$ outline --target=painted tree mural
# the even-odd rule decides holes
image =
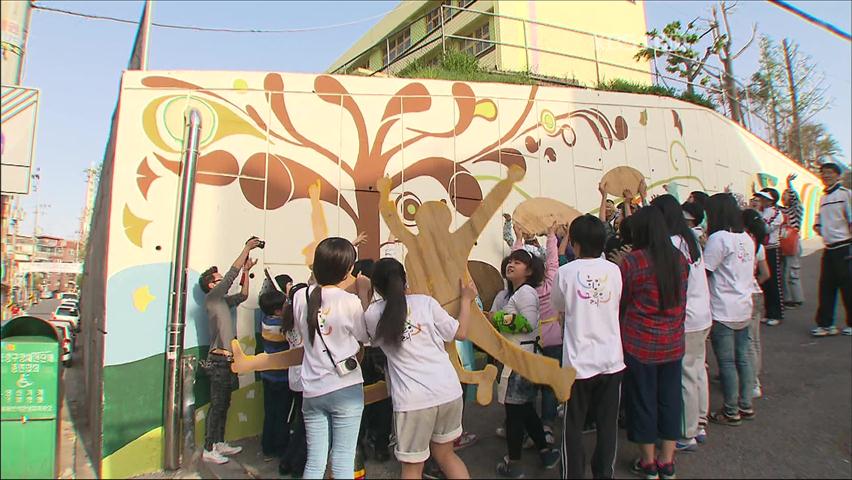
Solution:
[[[237,181],[246,200],[257,209],[274,210],[295,199],[309,198],[308,187],[318,179],[321,184],[321,200],[339,206],[354,222],[358,231],[365,231],[373,241],[361,246],[360,255],[365,258],[378,257],[379,221],[379,197],[374,185],[379,178],[389,175],[394,189],[419,177],[431,177],[440,183],[458,213],[468,217],[483,198],[482,188],[468,168],[471,163],[492,162],[506,166],[517,165],[526,170],[526,160],[519,148],[525,148],[527,155],[537,154],[542,140],[534,137],[539,130],[550,137],[559,138],[570,148],[576,144],[578,135],[569,122],[575,119],[583,120],[603,150],[611,148],[614,141],[624,140],[628,133],[627,122],[619,115],[613,123],[597,109],[580,109],[556,115],[546,111],[533,126],[519,132],[534,109],[537,86],[530,87],[525,106],[516,118],[504,120],[505,130],[498,138],[484,138],[476,153],[466,158],[455,159],[440,155],[430,155],[414,159],[406,158],[405,167],[397,171],[388,171],[388,164],[405,149],[427,139],[441,139],[450,142],[464,134],[474,122],[495,122],[499,113],[496,101],[478,97],[467,83],[456,82],[451,85],[455,124],[448,130],[433,131],[414,125],[404,127],[402,139],[390,143],[388,133],[401,122],[403,114],[427,112],[433,107],[433,97],[423,84],[415,81],[405,85],[389,98],[373,135],[369,134],[368,122],[356,99],[336,77],[321,75],[314,79],[315,99],[341,108],[347,117],[339,128],[354,128],[357,152],[353,160],[341,159],[334,146],[322,144],[308,137],[295,126],[286,96],[284,80],[280,74],[270,72],[264,79],[265,98],[271,113],[268,125],[258,109],[249,103],[241,106],[213,91],[183,80],[153,75],[142,80],[143,86],[158,89],[180,89],[180,94],[165,95],[150,102],[143,112],[143,124],[146,134],[158,151],[150,152],[153,159],[175,174],[179,174],[181,162],[167,158],[180,152],[164,142],[158,123],[162,105],[185,97],[188,89],[214,112],[218,126],[205,143],[198,161],[197,183],[211,186],[225,186]],[[340,194],[339,189],[313,168],[280,153],[281,145],[311,150],[320,156],[327,167],[338,168],[354,185],[354,205]],[[230,152],[217,148],[216,141],[232,135],[248,135],[269,141],[269,164],[267,169],[267,152],[260,152],[238,159]],[[422,200],[414,193],[405,190],[395,198],[403,220],[411,221]],[[151,184],[158,179],[145,157],[137,169],[137,185],[145,199]],[[556,151],[551,147],[540,153],[546,161],[556,161]],[[464,142],[478,142],[469,135],[464,137]],[[311,113],[300,110],[297,115]]]

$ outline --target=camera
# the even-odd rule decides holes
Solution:
[[[263,249],[265,248],[265,241],[260,239],[256,236],[253,236],[249,238],[249,240],[245,243],[247,243],[253,239],[257,239],[258,241],[258,248]]]
[[[356,358],[353,356],[345,359],[335,364],[335,371],[337,372],[338,376],[342,377],[356,370],[359,366]]]

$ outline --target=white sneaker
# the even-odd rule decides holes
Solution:
[[[762,397],[762,389],[760,385],[755,385],[753,391],[753,398],[758,398]]]
[[[203,461],[210,463],[221,464],[228,463],[229,459],[218,452],[215,445],[214,446],[213,450],[209,451],[205,449],[203,452],[202,457]]]
[[[496,428],[496,435],[501,438],[506,438],[506,432],[505,427],[501,427],[503,426]]]
[[[842,335],[847,336],[852,336],[852,327],[844,327],[842,331]]]
[[[778,319],[766,319],[766,320],[765,324],[768,326],[776,326],[780,324],[782,322]]]
[[[242,451],[242,447],[238,446],[232,446],[225,442],[214,443],[214,450],[220,454],[224,456],[236,455]]]

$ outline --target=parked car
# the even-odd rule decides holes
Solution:
[[[71,299],[77,301],[79,301],[79,297],[77,293],[71,292],[63,292],[59,294],[59,298],[62,302],[62,300]]]
[[[69,307],[75,309],[79,309],[79,303],[77,300],[71,299],[63,299],[65,300],[61,300],[60,305],[62,307]]]
[[[72,366],[72,359],[74,347],[74,334],[71,326],[68,322],[60,321],[52,321],[51,324],[58,330],[61,344],[61,360],[65,368]]]
[[[51,323],[58,322],[65,322],[70,323],[72,327],[75,331],[79,331],[79,310],[74,306],[60,305],[52,315],[50,319]]]
[[[42,300],[43,299],[49,299],[53,298],[53,292],[49,290],[46,289],[42,291],[40,296]]]

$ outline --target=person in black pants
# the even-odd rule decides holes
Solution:
[[[821,198],[818,218],[814,226],[814,231],[823,238],[825,249],[823,253],[819,284],[819,305],[816,317],[817,326],[810,333],[816,337],[835,335],[839,333],[835,324],[835,316],[837,291],[841,290],[841,297],[846,309],[846,327],[842,330],[843,335],[852,336],[852,278],[852,192],[841,184],[841,172],[839,167],[832,163],[823,163],[820,172],[825,189]]]
[[[263,384],[264,410],[264,421],[262,435],[262,452],[268,457],[282,457],[288,446],[290,435],[289,426],[287,419],[292,401],[287,369],[264,371],[260,373]],[[287,340],[282,327],[282,314],[286,300],[286,294],[278,290],[270,290],[261,294],[259,298],[259,306],[264,315],[261,324],[262,345],[264,353],[271,354],[286,351],[289,347]]]
[[[768,230],[767,241],[765,246],[766,254],[766,260],[770,270],[770,278],[761,285],[764,295],[766,314],[766,326],[777,326],[783,319],[783,290],[782,286],[783,272],[782,258],[780,250],[781,230],[785,221],[783,212],[776,206],[780,195],[777,190],[770,188],[765,188],[754,195],[759,200],[761,213]]]

